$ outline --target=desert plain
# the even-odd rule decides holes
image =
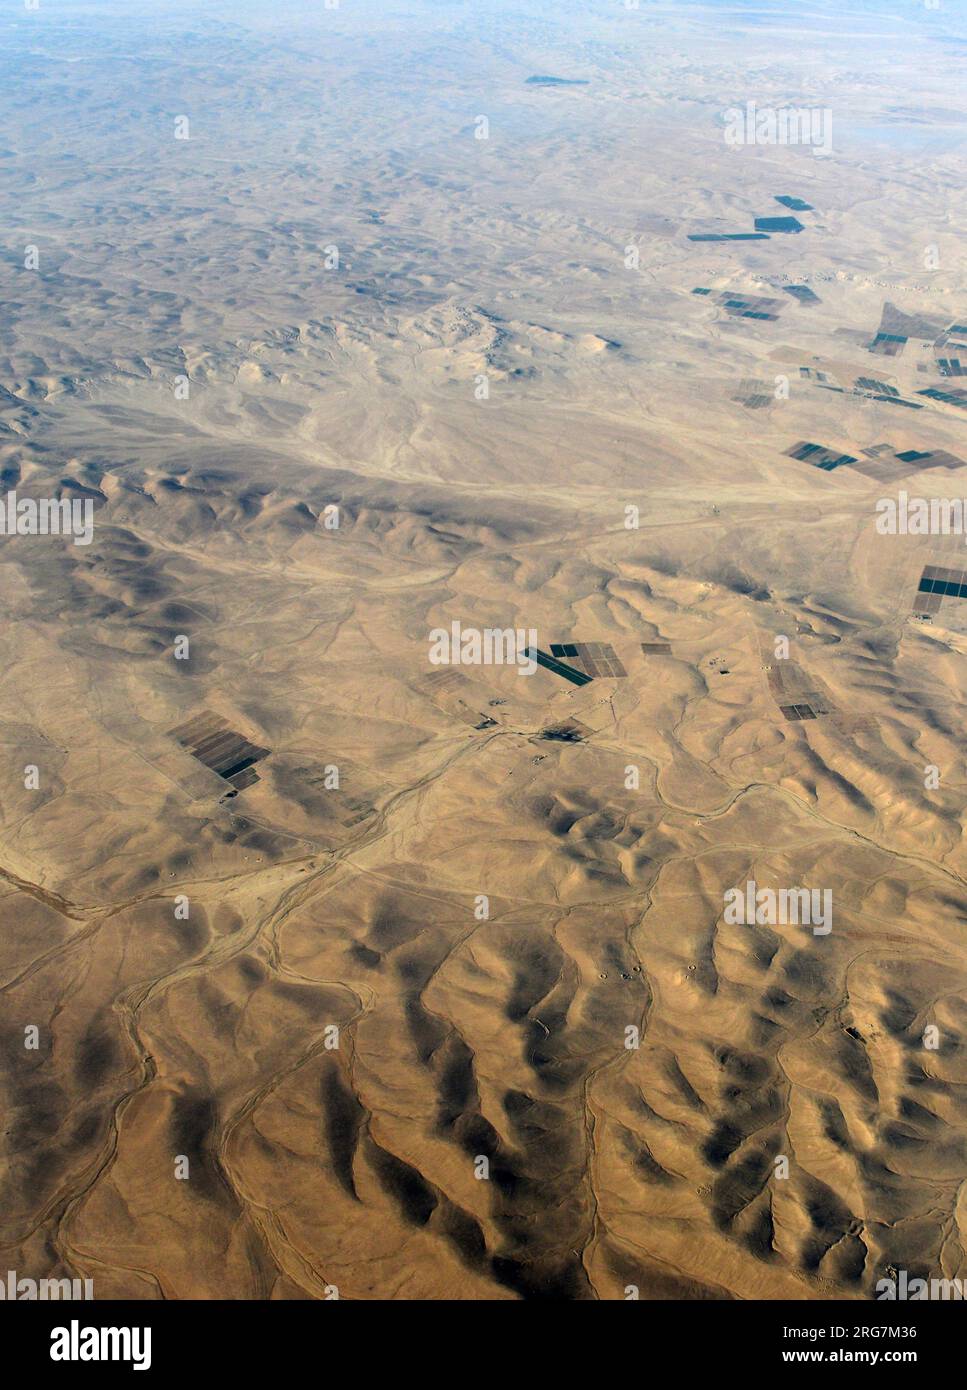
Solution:
[[[4,494],[90,504],[94,534],[0,536],[0,1095],[0,1266],[28,1277],[88,1277],[100,1298],[389,1300],[868,1299],[894,1274],[964,1277],[967,1157],[967,587],[964,536],[883,529],[884,500],[967,498],[967,295],[963,231],[967,28],[960,6],[905,3],[493,3],[343,0],[337,5],[44,0],[2,17],[0,480]],[[453,628],[533,633],[545,663],[433,664],[430,633]],[[829,893],[831,923],[728,920],[727,893],[746,884]],[[782,143],[746,119],[749,109],[819,113],[808,139]]]

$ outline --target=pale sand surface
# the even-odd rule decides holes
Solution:
[[[885,1271],[964,1276],[967,1045],[966,626],[953,600],[928,625],[911,615],[921,572],[939,553],[934,538],[875,533],[880,496],[967,496],[964,469],[925,468],[893,481],[789,458],[798,440],[862,458],[874,446],[967,456],[967,411],[915,393],[962,384],[939,375],[937,339],[967,316],[962,211],[967,31],[951,7],[535,4],[125,5],[101,1],[20,15],[5,31],[0,193],[4,204],[1,491],[94,498],[95,539],[1,538],[0,954],[1,1268],[93,1277],[98,1297],[421,1299],[608,1298],[868,1298]],[[628,674],[578,687],[549,672],[473,666],[445,687],[429,682],[428,632],[451,624],[537,629],[539,643],[610,642]],[[724,144],[721,113],[749,100],[832,109],[833,150]],[[832,891],[833,930],[726,923],[723,894],[745,881]],[[169,734],[205,710],[270,753],[238,796]],[[801,233],[748,242],[690,243],[689,233],[747,231],[787,193],[809,202]],[[799,689],[823,696],[829,714],[785,720],[769,682],[783,635]],[[886,308],[929,320],[894,359],[868,351]],[[730,317],[723,292],[782,300],[775,321]],[[919,411],[852,393],[860,376],[890,384]],[[573,718],[585,727],[577,743],[540,739],[540,730]],[[822,302],[801,306],[782,285],[807,284]],[[586,80],[586,87],[527,84],[534,74]],[[967,565],[960,537],[943,563]]]

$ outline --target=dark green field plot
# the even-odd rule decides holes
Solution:
[[[558,660],[553,656],[538,649],[534,649],[533,655],[538,665],[578,686],[590,683],[591,677],[576,669]]]

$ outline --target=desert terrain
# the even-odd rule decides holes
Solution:
[[[232,0],[44,0],[2,17],[0,492],[91,503],[94,537],[0,535],[5,621],[0,629],[0,1269],[93,1279],[97,1298],[378,1300],[867,1299],[890,1273],[967,1276],[967,764],[967,597],[923,586],[925,568],[967,571],[963,535],[884,534],[875,526],[880,498],[967,498],[967,258],[963,233],[967,27],[961,7],[891,3],[577,3],[362,0],[278,7]],[[530,632],[558,665],[432,665],[429,634],[452,626]],[[727,921],[724,895],[748,884],[829,891],[833,926]],[[749,104],[827,112],[826,143],[729,143],[724,114]]]

